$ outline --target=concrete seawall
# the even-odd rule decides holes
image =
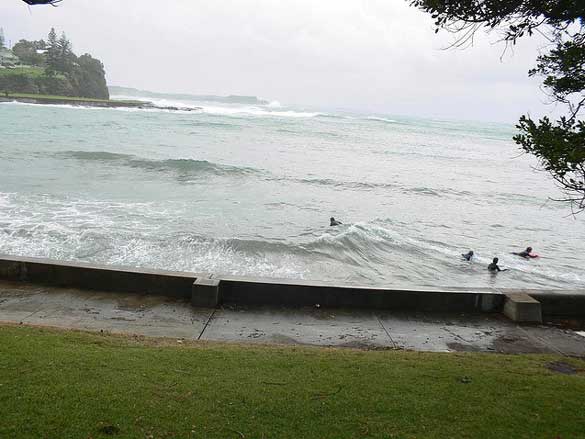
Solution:
[[[116,292],[126,292],[161,295],[170,297],[187,298],[191,297],[193,281],[197,278],[197,274],[189,273],[102,266],[73,262],[64,262],[45,259],[1,256],[0,261],[0,279],[24,281],[34,283],[55,286]]]
[[[0,256],[0,279],[21,281],[46,285],[115,292],[127,292],[190,299],[196,306],[243,305],[263,305],[283,307],[317,306],[327,308],[346,308],[402,310],[442,312],[502,312],[510,294],[526,293],[540,302],[543,315],[559,318],[585,318],[585,290],[529,290],[473,288],[401,288],[369,287],[350,285],[340,285],[311,281],[269,279],[166,271],[104,266],[73,262],[65,262],[35,258]]]
[[[279,306],[305,306],[342,307],[368,309],[391,309],[433,311],[481,311],[488,312],[501,310],[504,298],[500,292],[445,289],[420,289],[369,287],[346,285],[335,285],[311,281],[280,280],[272,279],[258,279],[230,276],[221,276],[221,301],[226,304],[264,305]]]

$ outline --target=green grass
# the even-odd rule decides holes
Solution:
[[[8,93],[8,98],[21,99],[35,99],[49,101],[61,101],[84,102],[118,103],[133,104],[145,104],[145,101],[121,100],[110,100],[89,98],[79,97],[75,97],[52,95],[35,94],[25,93]],[[0,97],[6,97],[5,93],[0,93]]]
[[[438,354],[397,351],[360,351],[312,348],[247,346],[177,342],[11,326],[2,326],[0,330],[0,438],[174,438],[268,439],[387,438],[494,438],[565,439],[585,437],[585,374],[564,375],[549,371],[546,366],[550,361],[566,360],[579,368],[585,367],[584,360],[539,355],[513,356],[474,353],[456,354]]]
[[[24,75],[32,77],[37,77],[44,76],[45,72],[44,68],[36,67],[17,67],[11,68],[0,69],[0,77],[13,76]]]
[[[62,96],[54,95],[48,95],[28,93],[8,93],[9,98],[25,98],[47,100],[72,101],[97,102],[109,102],[108,100],[77,97]],[[0,94],[0,98],[6,95],[4,94]]]

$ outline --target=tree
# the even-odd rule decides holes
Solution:
[[[75,56],[72,51],[72,47],[71,43],[67,38],[64,32],[61,35],[61,36],[57,42],[57,70],[63,73],[69,73],[72,71],[75,60]]]
[[[109,99],[109,93],[106,82],[104,66],[101,62],[87,53],[77,58],[77,64],[71,75],[72,81],[77,89],[78,96],[101,99]]]
[[[577,211],[585,211],[585,122],[579,118],[585,105],[585,1],[581,0],[411,0],[412,5],[432,15],[438,32],[441,28],[458,35],[455,46],[462,47],[473,43],[475,32],[482,28],[489,30],[503,29],[503,42],[507,45],[514,45],[518,39],[538,33],[544,36],[550,43],[549,51],[538,56],[536,67],[528,72],[530,76],[543,76],[543,86],[552,100],[565,108],[566,115],[553,122],[547,116],[535,122],[528,116],[522,116],[517,126],[520,132],[513,138],[522,150],[535,156],[544,170],[548,171],[566,195],[562,201],[566,201]]]
[[[47,65],[46,69],[46,73],[50,76],[54,75],[55,73],[59,71],[59,51],[57,39],[57,35],[54,28],[51,29],[48,35],[48,39],[46,57],[46,61]]]
[[[3,28],[0,27],[0,49],[4,48],[5,42],[4,32]]]
[[[46,50],[46,44],[43,40],[35,41],[29,41],[22,39],[14,45],[12,49],[13,53],[20,59],[23,64],[34,66],[40,66],[44,65],[45,61],[45,56],[42,51]]]

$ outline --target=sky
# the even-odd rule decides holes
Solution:
[[[51,27],[65,31],[78,55],[87,52],[103,61],[106,69],[108,84],[164,92],[227,95],[251,95],[301,108],[340,109],[381,114],[515,122],[521,114],[544,115],[555,111],[540,88],[540,81],[527,75],[544,43],[536,38],[526,39],[502,56],[504,48],[497,33],[477,35],[474,46],[466,49],[446,49],[455,37],[444,32],[435,33],[431,16],[411,7],[406,0],[122,0],[63,0],[59,7],[39,6],[29,8],[21,0],[1,0],[0,5],[0,23],[8,40],[44,38]]]

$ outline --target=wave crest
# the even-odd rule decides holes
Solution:
[[[206,160],[186,159],[177,159],[155,160],[141,158],[133,155],[114,153],[102,151],[66,151],[55,154],[59,157],[87,161],[100,161],[149,171],[160,172],[175,172],[184,175],[194,176],[201,175],[203,176],[212,174],[217,175],[230,175],[232,176],[253,174],[261,172],[253,168],[228,165],[215,163]]]

